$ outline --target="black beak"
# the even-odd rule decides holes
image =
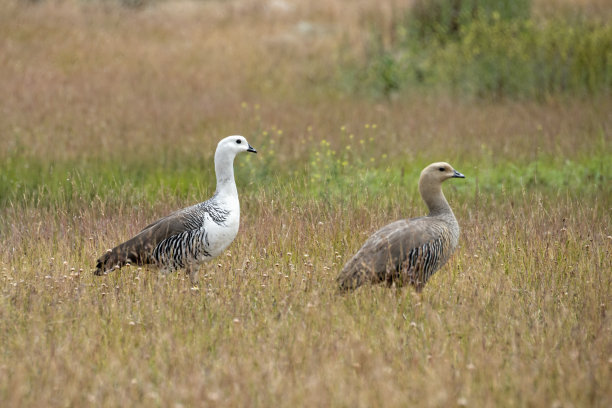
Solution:
[[[454,169],[454,173],[452,177],[455,178],[465,178],[465,176],[461,173],[455,170]]]
[[[257,150],[254,148],[249,144],[248,149],[245,151],[253,153],[257,153]]]

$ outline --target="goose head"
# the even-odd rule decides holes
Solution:
[[[452,178],[465,178],[465,176],[456,170],[449,164],[445,162],[437,162],[429,165],[421,172],[421,179],[429,183],[433,183],[440,184],[446,180]]]
[[[217,152],[222,152],[229,155],[234,156],[242,152],[246,152],[257,153],[256,149],[251,146],[248,142],[244,136],[238,135],[232,135],[234,136],[229,136],[221,140],[218,144],[217,148]]]
[[[419,181],[419,190],[423,199],[430,210],[430,214],[451,213],[452,212],[442,192],[441,184],[446,180],[453,178],[465,178],[465,176],[454,169],[450,164],[443,162],[437,162],[429,165],[422,171]]]

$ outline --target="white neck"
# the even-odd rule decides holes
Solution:
[[[214,160],[215,162],[215,170],[217,183],[216,190],[216,194],[223,195],[237,195],[237,190],[234,177],[233,162],[236,154],[222,149],[216,149]]]

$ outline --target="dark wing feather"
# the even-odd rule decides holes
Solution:
[[[428,217],[422,217],[406,220],[400,220],[387,225],[373,234],[347,263],[337,278],[340,289],[345,290],[354,289],[367,282],[378,283],[389,279],[390,275],[398,271],[406,260],[411,250],[439,238],[435,228],[431,228],[431,224],[436,221]]]
[[[147,226],[139,233],[129,240],[117,246],[100,257],[97,261],[95,274],[100,275],[112,269],[116,266],[120,267],[129,262],[134,264],[141,265],[153,262],[151,256],[156,246],[165,239],[191,229],[197,228],[201,223],[194,216],[195,211],[189,211],[193,208],[188,208],[173,213]]]

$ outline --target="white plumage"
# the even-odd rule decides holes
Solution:
[[[108,251],[98,259],[95,274],[100,275],[121,267],[129,262],[137,265],[152,264],[157,265],[163,271],[168,272],[182,268],[186,268],[192,282],[197,282],[198,265],[217,256],[232,243],[238,232],[240,219],[240,205],[234,177],[233,162],[236,155],[242,152],[257,152],[242,135],[225,137],[218,144],[214,158],[217,183],[215,194],[209,200],[177,211],[149,225],[133,238]]]

